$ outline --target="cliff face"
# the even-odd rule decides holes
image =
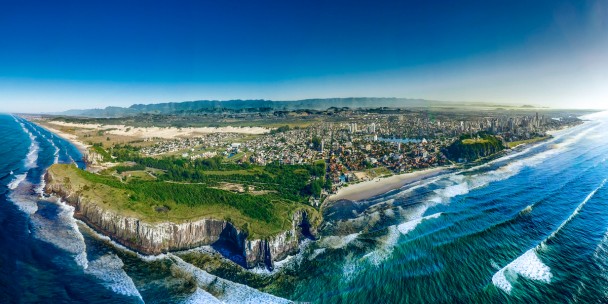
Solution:
[[[506,148],[504,141],[501,137],[485,134],[479,134],[476,138],[468,135],[463,136],[446,148],[443,151],[449,159],[460,162],[469,162],[498,153]]]
[[[312,235],[316,231],[310,229],[307,215],[305,211],[301,210],[294,212],[292,219],[292,228],[277,235],[263,239],[247,239],[247,233],[236,228],[228,221],[213,219],[202,219],[180,223],[165,222],[161,223],[149,223],[133,217],[125,216],[103,207],[81,195],[78,191],[71,189],[70,185],[54,179],[51,172],[47,172],[45,176],[46,183],[45,192],[59,196],[66,202],[75,207],[74,216],[115,241],[129,248],[145,254],[157,254],[170,251],[183,250],[205,245],[229,246],[244,258],[245,262],[243,266],[250,268],[261,265],[272,269],[274,261],[278,261],[298,251],[298,246],[301,240]]]
[[[89,150],[84,153],[83,158],[83,159],[87,165],[91,165],[95,166],[99,165],[103,163],[103,157],[101,154],[91,151],[93,150]]]

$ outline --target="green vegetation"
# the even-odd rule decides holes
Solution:
[[[508,147],[511,148],[513,148],[519,145],[524,144],[529,144],[534,143],[548,139],[551,136],[544,136],[542,137],[538,137],[526,140],[517,141],[511,142],[508,143]]]
[[[506,148],[501,138],[482,132],[481,132],[473,136],[467,135],[461,136],[459,140],[456,141],[445,149],[445,153],[448,158],[455,161],[463,161],[467,162],[474,161],[480,158],[486,157],[501,151]]]
[[[71,165],[57,164],[48,169],[56,180],[60,181],[77,191],[85,198],[121,214],[132,216],[151,222],[169,221],[174,222],[181,222],[201,218],[213,218],[230,221],[236,226],[249,232],[249,237],[262,237],[278,233],[291,227],[291,216],[296,209],[306,209],[311,216],[311,221],[319,221],[318,212],[311,207],[291,201],[286,200],[274,194],[252,195],[245,193],[236,193],[212,188],[199,184],[182,183],[163,181],[155,181],[135,180],[124,182],[112,176],[95,174],[81,170]]]
[[[285,132],[290,130],[291,129],[289,125],[284,125],[270,131],[270,134],[276,134]]]
[[[255,185],[255,189],[274,191],[283,199],[298,202],[306,202],[311,195],[319,198],[322,188],[325,184],[325,162],[321,161],[314,164],[296,165],[284,165],[273,163],[264,166],[260,166],[247,163],[225,162],[223,157],[219,156],[206,159],[189,160],[184,158],[170,157],[156,158],[139,156],[138,148],[126,145],[118,145],[113,148],[113,155],[119,162],[131,161],[136,163],[140,166],[163,170],[164,174],[158,176],[159,180],[186,183],[196,183],[208,186],[215,186],[223,182],[250,185]]]
[[[110,154],[105,150],[104,149],[101,143],[96,143],[92,145],[90,149],[94,152],[100,155],[101,155],[102,158],[104,162],[111,162],[112,160],[112,158]]]
[[[468,145],[473,144],[480,144],[489,143],[489,140],[480,138],[468,138],[462,140],[462,144]]]
[[[125,165],[119,165],[111,168],[115,171],[119,174],[122,174],[123,172],[132,171],[139,171],[144,170],[147,168],[145,166],[138,164],[136,164],[131,166]]]

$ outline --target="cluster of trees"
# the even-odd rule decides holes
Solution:
[[[104,162],[108,162],[112,161],[112,157],[111,156],[103,147],[101,143],[94,143],[91,148],[94,152],[101,156]]]
[[[456,141],[444,150],[445,155],[450,159],[456,161],[474,161],[480,158],[492,155],[505,149],[506,147],[501,138],[491,135],[485,132],[481,132],[474,135],[463,135]]]
[[[291,129],[289,125],[283,125],[285,126],[281,126],[276,129],[271,130],[270,133],[271,134],[276,134],[285,132],[290,130]]]
[[[325,178],[326,167],[324,162],[302,165],[284,165],[276,163],[272,163],[262,166],[245,163],[240,164],[223,162],[223,157],[217,156],[212,158],[192,160],[174,157],[153,158],[140,156],[138,148],[127,145],[115,145],[112,152],[118,161],[134,161],[139,167],[148,167],[162,170],[166,173],[158,177],[160,180],[181,182],[202,183],[211,186],[221,182],[227,182],[238,183],[246,185],[254,185],[257,189],[274,191],[280,197],[295,201],[303,201],[312,195],[318,197],[326,183]],[[219,175],[217,171],[226,172]]]
[[[255,196],[244,194],[239,194],[198,185],[190,184],[171,183],[152,181],[134,181],[127,183],[123,183],[112,177],[95,174],[79,170],[79,174],[87,180],[94,183],[102,184],[119,189],[131,190],[131,194],[130,199],[134,201],[142,201],[161,204],[169,202],[173,202],[177,204],[183,204],[192,207],[207,205],[221,205],[233,207],[238,210],[243,214],[251,218],[266,222],[276,221],[275,209],[272,203],[272,196],[265,195]]]
[[[123,172],[132,171],[145,170],[146,168],[146,166],[140,164],[136,164],[132,166],[128,166],[122,165],[116,166],[111,169],[115,170],[118,174],[122,174]]]

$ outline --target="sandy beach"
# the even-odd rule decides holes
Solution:
[[[449,167],[438,167],[433,168],[382,178],[376,178],[372,180],[351,185],[339,189],[337,193],[330,196],[328,198],[325,202],[331,202],[341,200],[348,200],[355,201],[368,199],[373,197],[402,187],[407,184],[420,180],[441,174],[448,171]]]
[[[80,141],[76,135],[63,132],[59,130],[53,128],[46,125],[36,124],[39,126],[46,129],[52,133],[68,141],[74,145],[83,155],[85,155],[89,147],[90,146]]]

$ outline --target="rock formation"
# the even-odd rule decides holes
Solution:
[[[158,254],[171,251],[183,250],[205,245],[213,245],[229,247],[234,252],[244,258],[244,267],[250,268],[261,265],[273,269],[273,263],[297,252],[301,240],[312,235],[315,231],[310,225],[306,211],[298,210],[292,215],[292,225],[291,229],[270,237],[262,239],[249,239],[246,231],[241,231],[228,221],[215,219],[201,219],[177,223],[168,222],[154,223],[149,223],[134,217],[125,216],[88,199],[75,190],[68,184],[54,178],[49,170],[45,176],[46,183],[44,192],[56,195],[75,208],[74,216],[101,233],[108,236],[115,241],[129,248],[144,254]]]

